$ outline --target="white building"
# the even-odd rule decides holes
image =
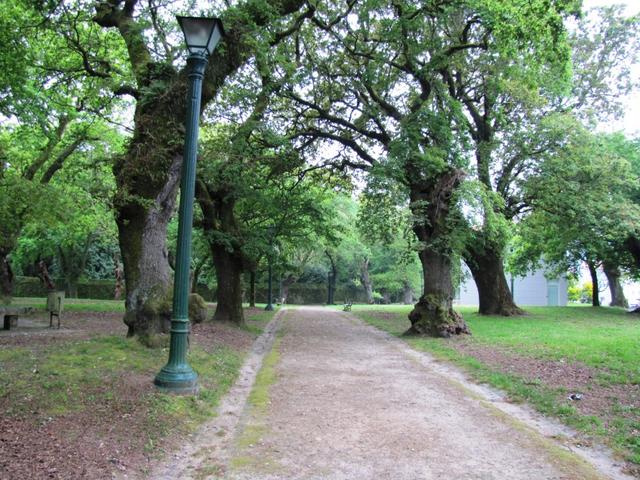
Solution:
[[[507,280],[514,295],[514,301],[519,306],[566,306],[568,301],[568,283],[566,277],[547,279],[543,270],[538,270],[525,277],[511,277],[507,275]],[[460,305],[479,305],[479,300],[478,292],[474,280],[466,266],[463,264],[464,279],[457,292],[454,302]]]

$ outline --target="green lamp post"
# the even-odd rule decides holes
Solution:
[[[199,118],[200,114],[202,82],[209,57],[212,53],[223,34],[222,22],[216,18],[199,18],[178,16],[177,19],[183,32],[189,53],[187,64],[189,85],[184,154],[181,175],[178,236],[175,269],[173,303],[170,338],[169,362],[162,368],[155,378],[154,383],[159,389],[173,393],[192,394],[197,392],[197,374],[186,361],[189,330],[188,304],[190,287],[189,276],[191,257],[191,237],[193,218],[193,203],[194,197]]]

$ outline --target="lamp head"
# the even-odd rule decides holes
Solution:
[[[198,54],[208,56],[212,54],[217,44],[224,34],[222,23],[219,18],[176,16],[177,20],[183,32],[188,49],[191,54]]]

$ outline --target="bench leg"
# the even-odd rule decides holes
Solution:
[[[4,328],[5,330],[9,330],[13,327],[17,327],[18,323],[18,315],[12,314],[5,314],[4,317]]]
[[[50,328],[53,328],[53,317],[56,316],[57,318],[57,327],[59,330],[60,326],[60,315],[56,313],[52,312],[50,312]]]

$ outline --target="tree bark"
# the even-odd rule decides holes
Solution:
[[[242,305],[242,282],[243,262],[242,257],[235,252],[227,250],[224,245],[216,244],[211,247],[214,265],[216,270],[217,288],[217,303],[213,321],[230,322],[242,326],[245,322]]]
[[[183,149],[188,79],[186,70],[176,71],[167,60],[155,61],[135,11],[136,2],[116,2],[97,2],[93,21],[105,29],[117,28],[125,44],[138,91],[146,92],[136,104],[134,119],[134,132],[126,153],[114,163],[117,190],[114,203],[125,275],[126,297],[126,312],[124,321],[129,326],[129,335],[146,335],[165,330],[170,316],[172,285],[168,267],[166,243],[166,227],[174,207]],[[226,35],[209,60],[202,91],[202,110],[214,98],[229,76],[238,70],[253,54],[257,48],[252,29],[256,26],[266,26],[276,16],[285,16],[299,10],[306,3],[301,0],[267,1],[269,13],[250,2],[233,9],[234,14],[224,18]]]
[[[335,293],[337,281],[337,268],[335,260],[331,254],[327,251],[325,251],[325,255],[329,258],[330,264],[330,271],[328,272],[327,287],[327,295],[328,293],[327,301],[327,305],[335,305]]]
[[[451,206],[453,194],[463,177],[463,172],[455,169],[450,169],[437,177],[422,182],[418,181],[422,176],[408,164],[406,176],[409,180],[410,194],[410,206],[413,216],[413,229],[418,239],[425,247],[419,252],[424,278],[424,293],[408,316],[412,326],[406,334],[413,334],[444,337],[470,332],[462,317],[452,309],[453,294],[451,253],[448,249],[448,235],[451,231],[451,226],[448,222],[448,212]]]
[[[256,305],[256,269],[251,269],[249,273],[250,278],[249,283],[249,306],[255,309]]]
[[[289,287],[297,282],[297,277],[293,274],[289,273],[285,278],[281,280],[282,296],[281,300],[283,304],[287,303],[289,292]]]
[[[599,292],[599,287],[597,273],[597,268],[595,263],[589,260],[587,263],[592,281],[592,307],[600,307]]]
[[[626,248],[632,256],[635,262],[635,267],[640,270],[640,238],[633,236],[629,236],[624,243]]]
[[[504,272],[503,260],[499,251],[476,237],[470,243],[465,252],[465,261],[471,272],[478,291],[479,299],[479,313],[483,315],[501,315],[506,316],[521,315],[525,313],[515,303]]]
[[[8,253],[3,250],[0,250],[0,301],[5,302],[9,300],[12,296],[13,292],[13,281],[14,277],[8,257]]]
[[[147,207],[140,204],[130,204],[119,208],[116,218],[119,234],[119,241],[122,258],[126,291],[124,323],[128,326],[128,336],[138,335],[143,340],[156,334],[168,332],[171,316],[171,301],[172,287],[166,242],[166,230],[173,210],[178,176],[175,162],[173,172],[173,180],[151,206]]]
[[[236,201],[232,191],[228,191],[225,186],[214,187],[198,179],[196,183],[196,195],[203,214],[202,224],[209,247],[211,251],[216,272],[217,286],[217,305],[213,320],[231,322],[242,326],[245,322],[242,306],[242,275],[245,264],[239,231],[234,211]]]
[[[605,262],[603,265],[603,269],[607,279],[611,295],[611,301],[610,306],[628,308],[628,303],[625,297],[622,285],[620,280],[621,278],[621,273],[618,267]]]
[[[370,261],[369,258],[365,257],[361,265],[360,272],[360,280],[363,286],[368,304],[374,304],[373,292],[373,288],[369,273],[369,265]]]

